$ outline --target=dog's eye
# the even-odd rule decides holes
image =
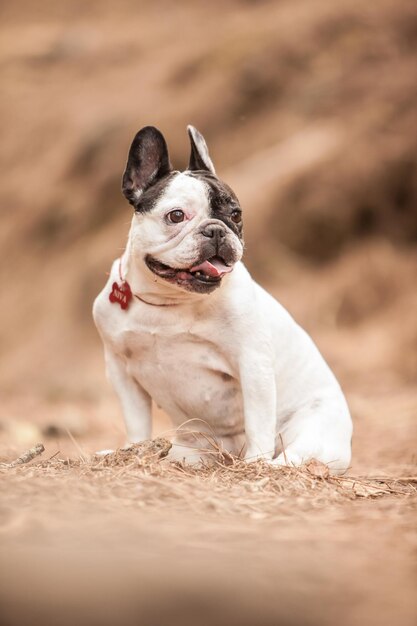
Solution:
[[[234,210],[231,214],[231,218],[234,223],[240,223],[242,219],[241,212],[240,210]]]
[[[181,210],[177,209],[168,213],[167,216],[168,220],[173,223],[179,223],[185,220],[185,213]]]

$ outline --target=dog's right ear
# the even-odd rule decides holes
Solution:
[[[136,135],[130,147],[126,168],[122,180],[122,190],[124,195],[133,206],[145,190],[151,186],[164,176],[169,173],[172,169],[169,159],[168,151],[166,142],[161,132],[156,127],[148,126],[141,129]]]

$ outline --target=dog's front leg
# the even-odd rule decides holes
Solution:
[[[276,434],[276,388],[274,371],[272,365],[260,360],[253,354],[247,356],[240,368],[240,378],[243,398],[244,420],[247,445],[245,459],[251,461],[261,458],[268,460],[273,458],[276,444],[275,440]]]
[[[152,423],[151,412],[151,398],[136,381],[128,374],[124,361],[119,357],[107,349],[105,354],[107,375],[117,394],[122,407],[125,422],[127,437],[127,443],[134,443],[146,440],[151,438]]]

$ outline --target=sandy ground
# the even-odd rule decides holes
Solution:
[[[45,462],[34,460],[29,467],[1,468],[1,602],[4,624],[113,624],[116,620],[128,624],[365,624],[413,624],[415,616],[416,476],[409,443],[397,440],[389,455],[375,443],[369,447],[369,441],[382,438],[380,421],[365,412],[357,429],[356,448],[374,469],[373,476],[392,475],[405,481],[397,484],[398,492],[390,493],[385,486],[352,490],[352,483],[341,493],[323,479],[313,479],[306,487],[296,475],[284,482],[277,473],[275,490],[263,467],[251,468],[255,475],[249,476],[241,469],[228,468],[219,476],[214,472],[191,473],[187,468],[167,470],[161,460],[154,466],[115,465],[98,469],[87,452],[108,439],[112,431],[96,421],[110,409],[73,404],[57,407],[38,407],[43,415],[38,424],[50,424],[46,416],[74,413],[88,424],[88,436],[45,438]],[[405,402],[400,420],[403,431],[409,433],[417,398]],[[389,425],[382,434],[389,439],[395,430]],[[3,459],[16,458],[10,451]]]

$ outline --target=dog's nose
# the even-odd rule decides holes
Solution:
[[[219,239],[224,238],[226,234],[224,228],[219,224],[208,224],[203,228],[201,232],[205,237],[210,238],[215,238]]]

